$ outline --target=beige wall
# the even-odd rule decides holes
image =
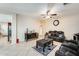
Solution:
[[[64,16],[60,19],[59,20],[60,22],[58,26],[54,26],[53,23],[54,19],[50,20],[47,20],[47,23],[45,29],[46,27],[46,31],[53,30],[64,31],[65,35],[67,39],[72,39],[74,34],[74,33],[78,33],[79,31],[79,15],[77,14],[73,15]]]
[[[21,39],[20,40],[20,41],[24,41],[25,39],[24,32],[25,34],[27,27],[29,31],[29,32],[33,30],[34,31],[39,32],[39,27],[38,23],[37,18],[33,17],[30,16],[30,17],[26,15],[17,15],[17,38]]]
[[[64,31],[67,38],[69,39],[73,38],[74,33],[79,33],[79,14],[72,14],[74,15],[67,16],[62,19],[63,31]]]

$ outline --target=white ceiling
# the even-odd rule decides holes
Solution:
[[[46,3],[0,3],[0,13],[1,11],[4,12],[4,11],[7,12],[19,14],[39,14],[41,10],[42,11],[44,8],[45,10],[48,6],[49,9],[53,7],[55,4],[53,3],[50,4]],[[63,11],[62,10],[63,14],[70,15],[68,14],[72,14],[76,13],[74,14],[79,13],[79,4],[77,3],[74,3],[66,5]]]
[[[47,4],[45,3],[3,3],[1,4],[0,2],[0,9],[3,10],[14,13],[21,14],[32,14],[37,13],[44,8],[48,7],[47,6]]]
[[[79,3],[73,3],[66,5],[63,11],[62,12],[65,16],[74,15],[79,15]]]

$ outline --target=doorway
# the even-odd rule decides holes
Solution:
[[[0,44],[4,44],[11,43],[11,22],[0,22]]]

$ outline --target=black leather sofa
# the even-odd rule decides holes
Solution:
[[[56,51],[55,56],[79,56],[79,33],[75,34],[74,33],[73,40],[65,40],[60,47],[59,50]]]
[[[62,44],[59,49],[59,50],[56,51],[55,56],[79,56],[79,49],[78,42],[74,40],[67,40],[63,43]]]
[[[63,42],[65,40],[65,36],[63,31],[51,31],[47,32],[51,35],[48,36],[48,38],[55,40],[53,41]]]

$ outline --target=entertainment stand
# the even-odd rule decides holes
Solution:
[[[25,39],[26,41],[30,39],[33,39],[38,38],[38,33],[34,32],[36,33],[25,33]]]

